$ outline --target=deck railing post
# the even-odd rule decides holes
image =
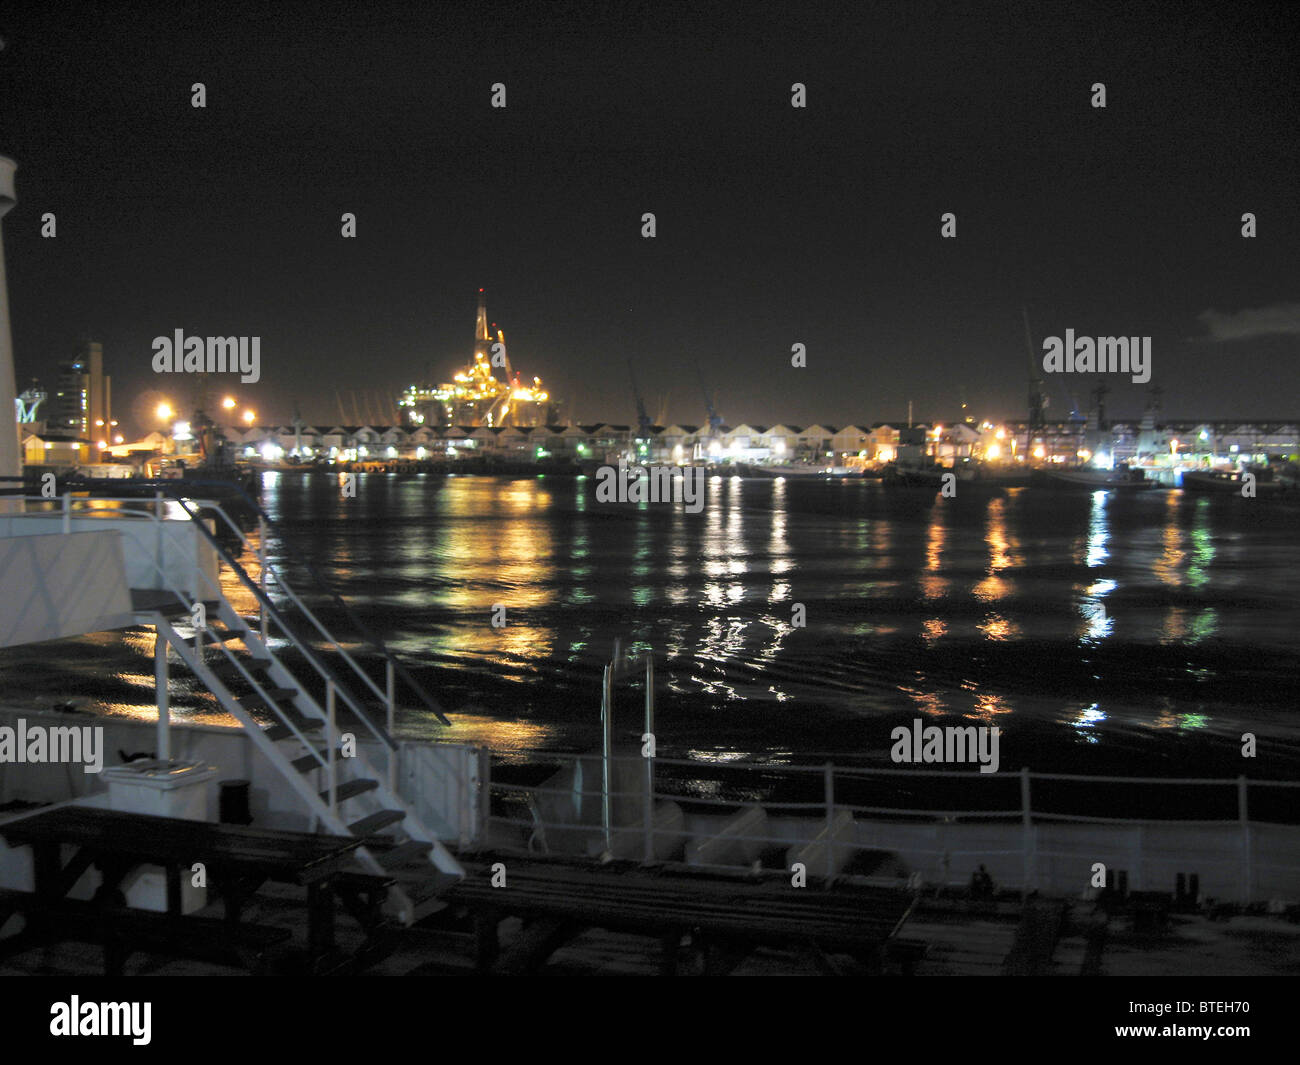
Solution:
[[[826,825],[826,879],[829,884],[834,872],[834,768],[832,763],[828,761],[824,768],[825,807]]]
[[[1252,835],[1249,819],[1248,798],[1248,781],[1244,774],[1237,777],[1238,793],[1238,812],[1242,836],[1243,892],[1242,904],[1249,904],[1252,900],[1254,892],[1254,879]]]
[[[165,578],[165,571],[163,567],[164,510],[163,505],[163,493],[159,490],[155,490],[155,527],[156,566],[161,578]]]
[[[170,760],[170,722],[167,648],[168,644],[167,638],[158,626],[155,626],[155,686],[158,711],[157,730],[157,758],[165,762]]]
[[[605,855],[612,855],[611,810],[611,763],[612,731],[612,694],[614,665],[605,665],[602,692],[602,824]]]
[[[1034,846],[1030,771],[1027,766],[1023,766],[1020,772],[1021,796],[1023,864],[1023,881],[1022,896],[1026,897],[1033,889],[1035,877],[1035,846]]]
[[[645,689],[645,723],[643,745],[649,743],[651,754],[644,758],[645,796],[644,824],[645,828],[644,853],[644,862],[649,865],[654,859],[654,788],[655,780],[654,759],[657,749],[654,734],[654,663],[652,654],[646,653]]]
[[[386,662],[386,730],[391,739],[394,735],[395,707],[395,674],[393,661],[389,658]],[[397,788],[397,749],[389,748],[389,788],[395,795]]]
[[[491,784],[491,754],[488,748],[482,746],[478,749],[479,765],[479,819],[476,833],[480,849],[486,849],[490,844]]]
[[[62,500],[62,533],[69,534],[71,527],[70,523],[71,511],[71,493],[65,490]]]
[[[266,526],[264,518],[259,514],[258,519],[258,527],[259,539],[257,556],[259,563],[259,574],[258,578],[260,594],[259,599],[259,626],[261,638],[264,644],[267,639],[266,586],[267,567]]]
[[[327,707],[327,765],[329,804],[331,814],[337,819],[337,801],[334,757],[336,744],[336,706],[335,687],[333,681],[327,681],[326,691]]]

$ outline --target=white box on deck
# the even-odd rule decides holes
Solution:
[[[111,810],[203,821],[209,820],[211,781],[218,774],[216,769],[201,762],[140,760],[104,769],[101,775],[108,787]]]
[[[110,808],[116,811],[201,821],[209,821],[211,783],[217,774],[217,769],[202,762],[140,760],[103,770],[101,775],[108,787]],[[122,881],[122,889],[129,907],[165,912],[167,903],[165,872],[160,866],[147,865],[137,868]],[[191,913],[204,907],[208,901],[206,887],[193,887],[191,869],[182,868],[180,877],[182,913]]]

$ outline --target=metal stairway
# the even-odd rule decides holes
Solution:
[[[243,588],[255,597],[260,615],[251,623],[236,609],[217,582],[202,574],[202,594],[171,593],[137,603],[137,619],[156,628],[157,634],[243,727],[253,743],[301,799],[319,830],[366,839],[356,853],[362,870],[391,880],[387,910],[406,925],[442,908],[440,895],[465,873],[461,864],[397,791],[398,744],[392,734],[396,671],[415,689],[414,683],[387,653],[387,686],[381,690],[320,622],[266,559],[264,522],[257,556],[261,565],[257,581],[208,529],[204,518],[223,519],[249,550],[252,546],[221,508],[203,501],[201,514],[191,499],[177,501]],[[295,611],[337,654],[353,674],[351,690],[294,627],[266,590],[270,577]],[[387,710],[386,724],[374,720],[373,697]],[[439,709],[417,688],[417,693],[445,723]],[[177,629],[193,621],[191,639]],[[294,670],[284,658],[287,650],[299,662]],[[271,645],[280,639],[284,644],[278,655]]]

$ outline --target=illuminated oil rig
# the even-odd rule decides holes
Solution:
[[[480,287],[473,357],[465,369],[455,374],[452,382],[440,384],[437,388],[410,386],[400,397],[398,403],[408,423],[416,425],[485,427],[544,425],[554,421],[555,409],[539,377],[534,377],[530,386],[512,368],[506,349],[503,331],[498,329],[494,341],[488,323],[484,290]],[[503,377],[497,377],[496,369],[503,370]]]

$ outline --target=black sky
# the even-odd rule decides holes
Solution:
[[[1294,5],[962,5],[946,3],[733,6],[548,4],[536,7],[382,2],[355,7],[313,4],[45,5],[0,13],[0,151],[18,160],[18,205],[3,222],[20,389],[89,337],[103,342],[119,418],[146,406],[147,389],[183,397],[183,383],[150,372],[151,338],[173,332],[262,336],[263,382],[231,390],[269,420],[286,420],[295,401],[308,421],[339,421],[334,391],[393,391],[420,378],[443,380],[469,354],[476,288],[484,285],[517,369],[542,376],[580,420],[634,421],[625,361],[633,358],[653,417],[665,396],[670,420],[702,421],[698,365],[728,422],[841,423],[899,418],[912,398],[918,419],[953,419],[964,394],[976,415],[1023,417],[1026,357],[1019,308],[1028,305],[1036,334],[1150,335],[1167,414],[1188,417],[1300,417],[1297,168],[1300,73]],[[1265,311],[1238,320],[1249,335],[1271,314],[1272,333],[1216,340],[1202,315]],[[1063,415],[1096,381],[1054,378],[1049,415]],[[1112,377],[1111,413],[1137,415],[1142,388]],[[942,212],[957,213],[958,239],[939,239]],[[340,237],[342,212],[357,214],[358,239]],[[790,368],[792,343],[808,345],[808,368]],[[808,108],[790,107],[791,83],[807,84]],[[58,238],[40,238],[41,214],[57,215]],[[1259,237],[1240,237],[1244,211],[1258,215]],[[658,237],[639,236],[644,211],[657,214]],[[1092,83],[1106,84],[1107,109],[1089,106]],[[506,84],[508,107],[490,108],[492,83]],[[191,108],[191,83],[206,84],[207,108]]]

